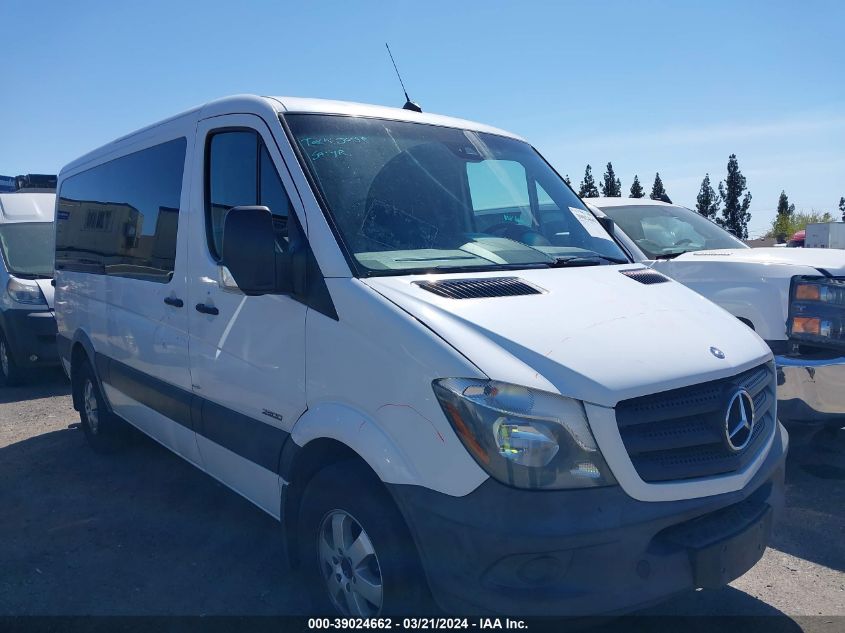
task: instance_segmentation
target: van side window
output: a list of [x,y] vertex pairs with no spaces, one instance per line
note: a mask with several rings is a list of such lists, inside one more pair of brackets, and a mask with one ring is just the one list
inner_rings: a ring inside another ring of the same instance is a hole
[[277,245],[280,250],[284,251],[288,250],[288,220],[293,212],[291,203],[266,147],[262,143],[259,160],[259,176],[260,180],[259,191],[259,204],[268,207],[272,213]]
[[222,240],[223,224],[226,212],[232,207],[256,204],[258,179],[256,162],[258,142],[257,133],[250,131],[232,131],[213,135],[208,145],[207,182],[207,225],[209,229],[209,245],[213,256],[218,259],[222,250]]
[[56,269],[132,278],[162,283],[169,282],[174,270],[178,222],[187,139],[183,137],[117,158],[65,179],[59,193],[56,233]]
[[208,149],[206,174],[208,243],[211,254],[218,260],[222,251],[223,227],[226,213],[233,207],[259,205],[266,206],[272,211],[278,246],[282,251],[287,249],[287,221],[291,211],[291,204],[267,149],[257,133],[251,130],[237,130],[214,133],[207,145]]

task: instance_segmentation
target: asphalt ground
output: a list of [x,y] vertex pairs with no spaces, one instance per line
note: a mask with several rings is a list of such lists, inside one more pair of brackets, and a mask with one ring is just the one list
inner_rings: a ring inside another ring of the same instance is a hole
[[[299,573],[284,569],[277,522],[153,441],[140,436],[129,450],[113,457],[96,455],[87,446],[72,407],[68,383],[60,371],[47,372],[26,386],[0,389],[0,616],[66,615],[168,616],[181,615],[309,615],[310,604]],[[771,546],[756,566],[724,589],[684,594],[643,613],[652,616],[787,616],[792,630],[845,631],[845,431],[818,433],[792,431],[787,471],[787,508],[775,528]]]

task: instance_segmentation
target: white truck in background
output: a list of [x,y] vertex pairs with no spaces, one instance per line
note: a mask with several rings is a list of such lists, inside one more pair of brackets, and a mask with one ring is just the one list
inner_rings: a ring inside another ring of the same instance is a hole
[[782,421],[794,424],[825,424],[838,429],[845,421],[845,251],[813,248],[751,248],[723,229],[690,209],[649,199],[611,198],[589,198],[590,207],[596,215],[609,217],[615,224],[614,237],[622,243],[633,259],[682,283],[720,306],[753,329],[769,346],[775,355],[778,379],[778,417]]
[[820,248],[845,249],[845,221],[843,222],[815,223],[808,224],[805,230],[805,248]]

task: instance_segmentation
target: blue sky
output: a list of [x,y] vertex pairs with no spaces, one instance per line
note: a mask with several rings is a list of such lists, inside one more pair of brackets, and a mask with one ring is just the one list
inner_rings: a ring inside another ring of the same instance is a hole
[[751,235],[765,231],[783,188],[800,210],[833,210],[845,190],[845,4],[839,1],[781,2],[561,2],[404,2],[257,2],[250,1],[40,2],[36,17],[31,1],[0,0],[2,78],[0,89],[0,174],[56,172],[71,159],[120,135],[210,99],[233,93],[315,96],[401,106],[403,97],[383,45],[389,40],[412,97],[430,111],[482,121],[523,135],[577,185],[588,162],[598,179],[610,159],[627,190],[635,172],[648,190],[658,170],[672,199],[691,207],[706,171],[715,182],[724,177],[728,154],[736,153],[753,195]]

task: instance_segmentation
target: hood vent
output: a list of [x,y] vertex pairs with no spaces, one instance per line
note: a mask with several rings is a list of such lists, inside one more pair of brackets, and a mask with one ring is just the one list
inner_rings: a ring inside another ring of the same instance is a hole
[[541,294],[541,290],[518,278],[508,277],[495,278],[452,279],[433,281],[419,281],[413,283],[423,289],[445,298],[459,299],[485,298],[530,295]]
[[670,279],[663,275],[657,272],[643,268],[642,269],[624,270],[619,272],[624,275],[632,279],[646,285],[658,284],[670,281]]

